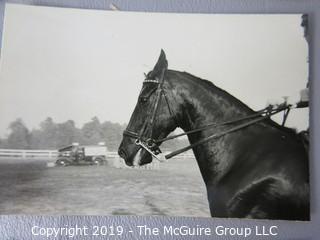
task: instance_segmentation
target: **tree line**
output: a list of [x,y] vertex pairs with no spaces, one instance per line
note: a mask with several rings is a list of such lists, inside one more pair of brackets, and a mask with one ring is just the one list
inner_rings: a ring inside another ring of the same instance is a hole
[[[111,151],[117,151],[119,145],[122,139],[122,133],[126,126],[125,124],[114,123],[109,121],[101,122],[97,117],[93,117],[90,121],[86,123],[80,128],[78,128],[73,120],[69,120],[65,122],[59,123],[54,122],[52,118],[48,117],[38,125],[40,127],[30,130],[28,129],[21,118],[19,118],[10,123],[8,127],[9,131],[7,138],[0,138],[0,148],[17,149],[58,149],[76,142],[82,145],[95,145],[101,142],[105,142],[107,147]],[[176,149],[187,144],[186,140],[174,140],[167,143],[164,143],[162,148],[170,150]]]

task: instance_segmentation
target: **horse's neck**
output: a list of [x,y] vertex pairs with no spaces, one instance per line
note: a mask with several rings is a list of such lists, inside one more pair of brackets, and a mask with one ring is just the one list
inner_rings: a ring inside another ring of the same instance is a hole
[[[180,127],[185,131],[193,130],[211,123],[220,123],[238,118],[242,116],[248,115],[254,112],[238,100],[222,90],[213,86],[199,84],[194,86],[192,84],[180,90],[183,94],[180,100],[182,104],[182,114],[180,118]],[[222,137],[198,146],[192,149],[196,158],[201,172],[205,182],[211,182],[220,177],[219,174],[223,169],[222,168],[227,167],[229,159],[224,159],[231,154],[226,152],[228,145],[232,144],[228,138]],[[212,128],[196,133],[187,135],[191,145],[209,136],[222,130],[221,128]],[[227,138],[229,142],[225,142]]]

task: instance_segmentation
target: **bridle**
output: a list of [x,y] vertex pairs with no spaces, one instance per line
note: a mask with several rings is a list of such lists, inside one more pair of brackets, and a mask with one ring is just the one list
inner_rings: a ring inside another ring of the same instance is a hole
[[[228,134],[242,129],[262,121],[282,111],[287,115],[290,109],[299,107],[290,104],[284,103],[276,106],[270,105],[265,108],[250,115],[233,120],[227,121],[220,123],[211,123],[195,129],[160,139],[155,139],[152,137],[155,120],[161,98],[163,95],[170,114],[175,120],[175,115],[170,106],[166,92],[163,87],[165,74],[166,72],[164,69],[161,74],[160,78],[150,79],[145,79],[143,84],[157,84],[157,86],[150,92],[149,97],[155,92],[156,96],[154,103],[153,111],[146,118],[139,133],[126,129],[124,130],[123,135],[135,139],[135,144],[144,149],[154,157],[160,161],[163,161],[157,155],[161,152],[159,145],[164,142],[170,140],[186,135],[203,131],[210,128],[238,124],[226,130],[216,133],[187,146],[174,151],[165,155],[165,159],[169,159],[177,155],[187,151],[195,147]],[[149,125],[151,128],[147,137],[145,133]],[[285,121],[286,118],[284,118],[283,126]]]
[[[153,105],[153,110],[151,114],[149,113],[140,130],[139,133],[126,129],[124,130],[123,135],[128,137],[135,138],[135,144],[146,150],[148,152],[154,157],[159,160],[160,160],[157,155],[162,152],[158,146],[159,141],[152,138],[154,125],[156,117],[160,103],[161,97],[164,96],[166,102],[169,110],[170,115],[174,115],[171,108],[165,91],[163,87],[164,81],[165,70],[166,69],[162,70],[160,78],[150,79],[146,78],[142,84],[156,84],[157,86],[149,93],[148,98],[155,92],[156,96]],[[150,125],[150,132],[148,138],[145,133]]]

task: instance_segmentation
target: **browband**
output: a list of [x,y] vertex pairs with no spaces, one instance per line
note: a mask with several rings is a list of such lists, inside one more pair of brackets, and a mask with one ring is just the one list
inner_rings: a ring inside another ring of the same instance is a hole
[[150,79],[146,79],[142,82],[145,83],[149,83],[147,82],[154,83],[159,83],[159,81],[157,80]]

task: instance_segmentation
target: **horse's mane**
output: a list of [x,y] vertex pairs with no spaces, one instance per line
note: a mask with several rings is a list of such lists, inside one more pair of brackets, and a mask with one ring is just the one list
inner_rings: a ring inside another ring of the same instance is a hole
[[[172,70],[169,71],[176,73],[175,74],[181,75],[186,78],[192,80],[190,81],[195,81],[205,87],[210,91],[213,93],[218,92],[219,92],[219,94],[233,102],[236,105],[246,109],[250,111],[252,111],[252,113],[256,112],[244,103],[226,91],[218,87],[210,81],[195,76],[187,72],[183,72]],[[296,135],[297,137],[297,133],[296,129],[292,128],[285,127],[281,125],[270,119],[267,119],[265,122],[267,123],[278,130],[286,132],[288,134]]]

